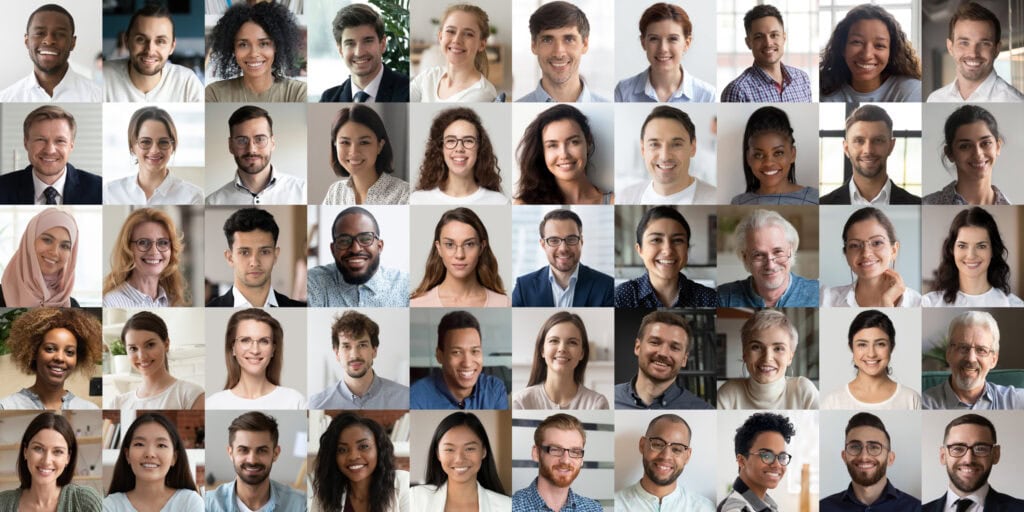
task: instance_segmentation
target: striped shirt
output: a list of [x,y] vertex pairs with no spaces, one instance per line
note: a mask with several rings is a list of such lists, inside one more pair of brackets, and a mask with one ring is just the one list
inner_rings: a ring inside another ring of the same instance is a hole
[[126,281],[116,288],[103,296],[103,307],[132,308],[169,307],[170,303],[165,290],[161,287],[158,288],[158,294],[155,299],[134,288]]

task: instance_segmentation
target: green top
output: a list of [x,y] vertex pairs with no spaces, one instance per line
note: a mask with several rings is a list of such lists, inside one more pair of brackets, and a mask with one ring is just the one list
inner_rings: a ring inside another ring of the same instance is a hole
[[303,103],[307,101],[307,86],[305,82],[288,78],[275,78],[273,85],[266,91],[260,94],[251,93],[243,84],[243,77],[239,76],[234,78],[214,82],[207,86],[205,92],[205,102],[298,102]]
[[[102,498],[93,488],[72,483],[61,488],[56,512],[101,512]],[[0,492],[0,512],[17,511],[22,488]]]

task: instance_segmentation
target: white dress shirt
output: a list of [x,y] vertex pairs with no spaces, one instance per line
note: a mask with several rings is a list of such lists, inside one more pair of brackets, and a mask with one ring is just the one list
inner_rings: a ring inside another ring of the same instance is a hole
[[60,177],[50,186],[38,178],[33,169],[32,176],[34,191],[34,203],[37,205],[46,205],[45,190],[51,186],[57,191],[56,204],[63,204],[64,200],[64,196],[63,192],[67,174],[66,165],[61,173]]
[[104,194],[104,204],[129,205],[199,205],[203,203],[203,192],[201,188],[193,184],[184,181],[169,173],[164,180],[154,191],[151,197],[146,199],[144,191],[138,183],[137,175],[127,176],[107,183]]
[[[964,498],[970,498],[974,503],[965,512],[984,512],[984,503],[990,488],[990,484],[986,483],[979,489]],[[943,510],[949,512],[956,512],[957,508],[955,504],[960,498],[951,487],[947,489],[946,498],[946,502]]]
[[0,102],[6,103],[13,102],[90,102],[101,103],[103,99],[102,91],[98,85],[88,78],[75,72],[69,67],[61,82],[55,87],[51,96],[39,85],[33,71],[27,76],[10,85],[0,93]]
[[263,190],[255,194],[247,189],[236,172],[235,179],[221,187],[206,198],[206,205],[226,205],[297,204],[302,205],[306,204],[306,183],[304,179],[287,174],[275,172],[272,166],[270,181]]
[[892,181],[888,179],[878,194],[874,198],[868,199],[861,195],[853,179],[849,180],[849,190],[851,201],[851,205],[858,206],[865,206],[888,205],[890,202]]
[[362,103],[375,103],[379,90],[383,75],[383,64],[378,71],[378,73],[373,80],[369,83],[365,89],[360,89],[350,75],[350,81],[352,97],[355,98],[359,92],[364,92],[369,95],[369,98]]
[[936,90],[928,96],[927,102],[1024,102],[1024,95],[1004,80],[993,70],[985,80],[972,92],[968,98],[964,99],[959,90],[956,79],[951,83]]
[[[243,307],[248,308],[257,307],[248,302],[248,301],[235,285],[232,288],[232,293],[234,300],[234,308]],[[273,287],[271,286],[265,303],[261,306],[262,308],[273,307],[278,307],[278,305]]]

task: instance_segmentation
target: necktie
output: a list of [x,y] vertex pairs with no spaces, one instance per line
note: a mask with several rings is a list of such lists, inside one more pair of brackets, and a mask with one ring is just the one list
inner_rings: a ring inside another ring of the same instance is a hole
[[364,91],[360,91],[355,94],[354,99],[355,103],[363,103],[367,101],[370,97],[370,95]]
[[966,498],[962,498],[955,501],[954,503],[956,506],[956,512],[965,512],[975,503],[971,500]]
[[44,192],[45,200],[45,204],[49,205],[53,205],[58,204],[56,198],[57,200],[58,193],[54,187],[50,186],[45,189]]

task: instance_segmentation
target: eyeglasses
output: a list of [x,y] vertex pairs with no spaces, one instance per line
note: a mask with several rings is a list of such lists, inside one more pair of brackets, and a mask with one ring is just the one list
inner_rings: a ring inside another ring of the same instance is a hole
[[561,457],[564,453],[568,452],[570,458],[579,459],[584,458],[584,449],[574,448],[565,448],[549,445],[542,445],[539,449],[555,457]]
[[992,452],[996,445],[985,443],[979,443],[972,445],[968,445],[960,443],[945,445],[948,454],[955,458],[960,458],[966,455],[969,449],[975,457],[988,457]]
[[756,264],[761,266],[766,265],[771,261],[777,264],[784,264],[792,258],[792,253],[788,253],[777,252],[770,255],[766,253],[758,252],[753,252],[751,255],[751,260]]
[[790,462],[793,456],[785,452],[782,452],[777,455],[767,450],[764,450],[756,453],[749,453],[749,455],[757,455],[764,464],[768,465],[772,464],[778,459],[779,464],[786,467]]
[[143,150],[150,150],[154,144],[161,150],[169,150],[174,144],[174,140],[169,138],[162,138],[155,141],[149,138],[137,139],[136,145]]
[[446,241],[440,242],[441,247],[445,250],[446,253],[453,254],[460,248],[467,252],[477,250],[480,246],[480,242],[474,239],[470,239],[461,244],[457,244],[451,241]]
[[443,140],[443,144],[445,148],[450,150],[455,149],[460,142],[464,149],[473,149],[477,143],[477,139],[474,137],[466,137],[462,138],[452,137],[445,137]]
[[257,135],[251,138],[246,136],[235,136],[230,139],[231,143],[236,147],[243,148],[249,146],[251,141],[257,148],[262,148],[266,146],[270,140],[270,136],[266,135]]
[[872,456],[879,456],[883,451],[889,449],[880,443],[874,442],[868,442],[863,444],[857,441],[853,441],[846,444],[845,449],[846,453],[851,456],[859,456],[866,447],[866,449],[868,454]]
[[844,253],[859,253],[867,247],[873,251],[877,251],[882,249],[889,244],[889,240],[879,237],[866,241],[868,242],[854,239],[848,240],[844,245]]
[[569,246],[575,246],[579,244],[581,240],[581,237],[576,235],[570,235],[564,238],[558,237],[548,237],[544,239],[544,242],[550,247],[556,248],[561,246],[563,243]]
[[376,240],[378,239],[378,235],[372,232],[361,232],[354,236],[345,234],[337,235],[333,240],[334,245],[339,249],[346,249],[352,246],[354,240],[356,242],[361,246],[366,247],[372,244]]
[[171,242],[169,239],[163,238],[155,240],[143,238],[130,241],[130,244],[136,247],[137,250],[141,252],[147,252],[155,245],[158,251],[165,252],[169,250],[171,246]]
[[658,453],[662,452],[664,449],[669,448],[674,455],[679,456],[683,455],[690,447],[681,443],[671,443],[657,437],[647,437],[648,448],[653,452]]
[[261,338],[255,339],[248,337],[242,337],[234,339],[241,347],[246,348],[250,348],[255,341],[260,348],[266,348],[272,345],[273,341],[271,338]]
[[972,345],[961,343],[952,343],[950,346],[951,349],[956,351],[960,356],[968,356],[972,350],[980,358],[987,358],[995,352],[992,348],[976,345]]

